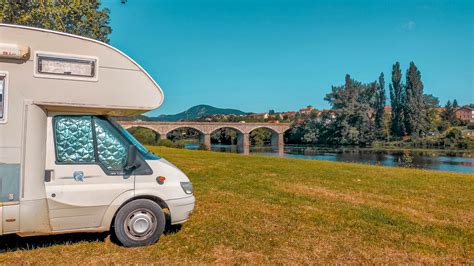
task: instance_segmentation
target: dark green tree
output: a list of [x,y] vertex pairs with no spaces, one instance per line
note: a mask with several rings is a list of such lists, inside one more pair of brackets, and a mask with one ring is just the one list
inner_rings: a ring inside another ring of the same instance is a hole
[[158,140],[160,136],[154,131],[148,128],[138,127],[134,127],[127,130],[139,141],[143,144],[148,145],[156,145]]
[[214,131],[211,135],[211,142],[214,143],[233,145],[237,143],[237,133],[234,129],[228,128],[221,128],[219,129]]
[[347,74],[345,80],[345,85],[341,86],[333,86],[331,93],[327,94],[325,98],[331,105],[336,114],[336,120],[334,124],[334,129],[332,138],[335,144],[366,145],[371,143],[375,138],[375,126],[374,119],[375,113],[374,109],[377,86],[376,83],[364,84],[352,79]]
[[354,84],[349,74],[346,74],[345,79],[345,85],[341,86],[332,86],[332,92],[326,95],[325,99],[332,105],[332,109],[336,112],[336,123],[334,135],[335,140],[340,144],[359,144],[359,133],[354,126],[358,120],[357,115],[356,108],[358,95],[357,90],[359,84]]
[[376,103],[377,89],[377,81],[367,84],[361,84],[360,90],[362,97],[358,101],[358,109],[357,109],[360,120],[357,126],[361,134],[360,140],[362,144],[369,144],[376,139],[377,135],[377,128],[375,122],[376,113],[377,109]]
[[429,130],[433,132],[436,131],[439,126],[440,120],[439,122],[438,115],[438,108],[440,107],[438,98],[430,94],[424,94],[423,96],[423,100],[425,108],[426,116],[426,122],[428,126]]
[[5,0],[0,0],[0,22],[3,23],[23,25],[53,30],[70,33],[87,37],[105,42],[110,42],[108,37],[111,32],[109,10],[105,8],[100,9],[100,0],[94,0],[81,1],[71,0],[44,0],[40,1],[22,0],[15,1]]
[[254,130],[249,134],[250,142],[251,145],[259,146],[263,146],[271,142],[271,138],[272,136],[271,132],[267,129],[263,128],[259,128]]
[[392,68],[392,75],[391,79],[392,81],[389,87],[390,91],[391,107],[391,129],[392,135],[400,137],[404,135],[405,131],[404,129],[403,118],[404,94],[403,85],[401,82],[402,75],[399,62],[396,62]]
[[455,125],[457,122],[455,111],[455,109],[451,103],[451,102],[452,101],[448,100],[443,111],[442,111],[440,115],[442,120],[449,124],[450,125]]
[[425,108],[436,108],[440,107],[439,102],[439,98],[434,96],[431,94],[424,94],[423,96],[423,100]]
[[414,136],[418,136],[426,130],[426,115],[423,100],[423,84],[421,80],[421,74],[414,63],[415,62],[411,62],[408,70],[406,75],[405,98],[403,111],[404,115],[404,122],[406,134]]
[[376,134],[378,138],[383,138],[384,134],[383,132],[384,126],[384,120],[383,122],[386,101],[385,90],[385,86],[384,75],[385,74],[381,73],[377,84],[377,90],[375,96],[375,107],[374,105],[375,113],[375,122]]
[[454,99],[453,102],[452,107],[455,109],[459,107],[458,103],[456,99]]

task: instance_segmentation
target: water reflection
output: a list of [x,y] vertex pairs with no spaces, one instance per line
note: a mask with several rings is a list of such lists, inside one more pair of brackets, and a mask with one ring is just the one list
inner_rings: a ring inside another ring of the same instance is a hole
[[[288,145],[285,145],[285,149],[284,154],[279,154],[270,147],[250,147],[251,154],[295,158],[334,161],[362,163],[369,164],[389,166],[395,166],[408,165],[417,168],[445,171],[468,173],[474,173],[474,152],[470,151],[455,151],[433,150],[383,150],[356,148],[319,147]],[[238,153],[237,146],[233,145],[212,145],[211,150],[213,151]],[[186,148],[191,149],[197,149],[198,145],[187,145]]]

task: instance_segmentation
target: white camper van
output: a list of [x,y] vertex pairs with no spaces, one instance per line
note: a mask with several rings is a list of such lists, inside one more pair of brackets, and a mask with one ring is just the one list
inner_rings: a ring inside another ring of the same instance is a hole
[[173,225],[184,223],[193,209],[195,200],[192,185],[186,175],[168,161],[151,153],[109,117],[139,114],[159,107],[163,100],[163,93],[155,81],[135,62],[123,53],[108,45],[94,40],[69,34],[21,26],[0,24],[0,234],[17,234],[21,236],[42,235],[76,232],[100,232],[110,230],[124,246],[139,246],[151,244],[157,241],[163,232],[166,223]]

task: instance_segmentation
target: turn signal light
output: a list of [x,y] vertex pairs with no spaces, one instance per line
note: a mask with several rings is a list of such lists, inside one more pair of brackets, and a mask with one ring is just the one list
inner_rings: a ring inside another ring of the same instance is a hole
[[159,184],[163,184],[166,179],[164,176],[158,176],[156,179],[158,183]]

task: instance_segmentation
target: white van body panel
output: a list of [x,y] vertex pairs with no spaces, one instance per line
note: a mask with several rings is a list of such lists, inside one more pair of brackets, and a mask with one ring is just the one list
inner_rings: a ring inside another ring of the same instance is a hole
[[[160,87],[143,68],[123,53],[107,44],[79,36],[47,30],[14,25],[0,24],[0,47],[22,47],[22,51],[30,52],[21,57],[11,58],[0,55],[0,79],[4,86],[0,99],[4,118],[0,117],[0,234],[39,235],[73,232],[92,232],[109,230],[117,210],[127,202],[137,198],[155,198],[170,212],[172,223],[181,223],[187,219],[194,206],[194,196],[185,194],[180,182],[189,182],[188,178],[177,168],[165,160],[147,160],[145,164],[153,170],[147,174],[112,174],[98,164],[65,164],[57,161],[53,121],[55,116],[83,115],[94,117],[98,115],[121,116],[138,114],[157,108],[162,104],[164,96]],[[60,63],[62,59],[90,62],[91,72],[89,76],[72,75],[73,71],[66,71],[72,64]],[[73,178],[75,172],[81,172],[85,177],[79,181]],[[157,181],[157,176],[165,176],[166,180],[160,185]],[[54,63],[44,63],[50,56]],[[65,72],[54,72],[62,68]],[[93,145],[97,150],[97,139]]]
[[171,224],[177,224],[186,221],[190,213],[194,207],[194,196],[186,194],[181,187],[181,182],[189,182],[188,177],[180,170],[175,166],[166,160],[162,158],[159,160],[151,161],[147,161],[154,170],[161,176],[165,177],[167,179],[161,184],[158,183],[155,176],[137,176],[136,179],[135,192],[136,196],[147,195],[154,195],[159,198],[164,199],[170,211],[171,217]]
[[35,219],[20,219],[20,223],[19,232],[23,231],[44,232],[49,232],[51,229],[49,222],[47,203],[45,197],[44,175],[46,152],[46,130],[39,129],[46,129],[47,121],[47,116],[44,110],[38,106],[32,104],[28,101],[24,101],[24,108],[23,134],[22,143],[22,161],[20,187],[21,188],[20,195],[20,217],[27,217],[33,210],[35,214]]
[[19,219],[20,221],[19,205],[14,203],[6,205],[3,206],[3,219],[4,217],[2,229],[6,233],[14,233],[18,231],[19,229]]
[[[48,117],[47,136],[46,169],[52,172],[51,178],[51,182],[45,182],[47,199],[49,208],[49,215],[51,223],[52,231],[62,231],[66,230],[96,227],[100,226],[103,217],[110,204],[120,195],[125,192],[134,190],[134,176],[123,176],[109,175],[105,174],[102,168],[96,164],[57,164],[55,161],[55,147],[53,133],[52,116]],[[72,174],[77,171],[84,173],[84,181],[75,181]]]

